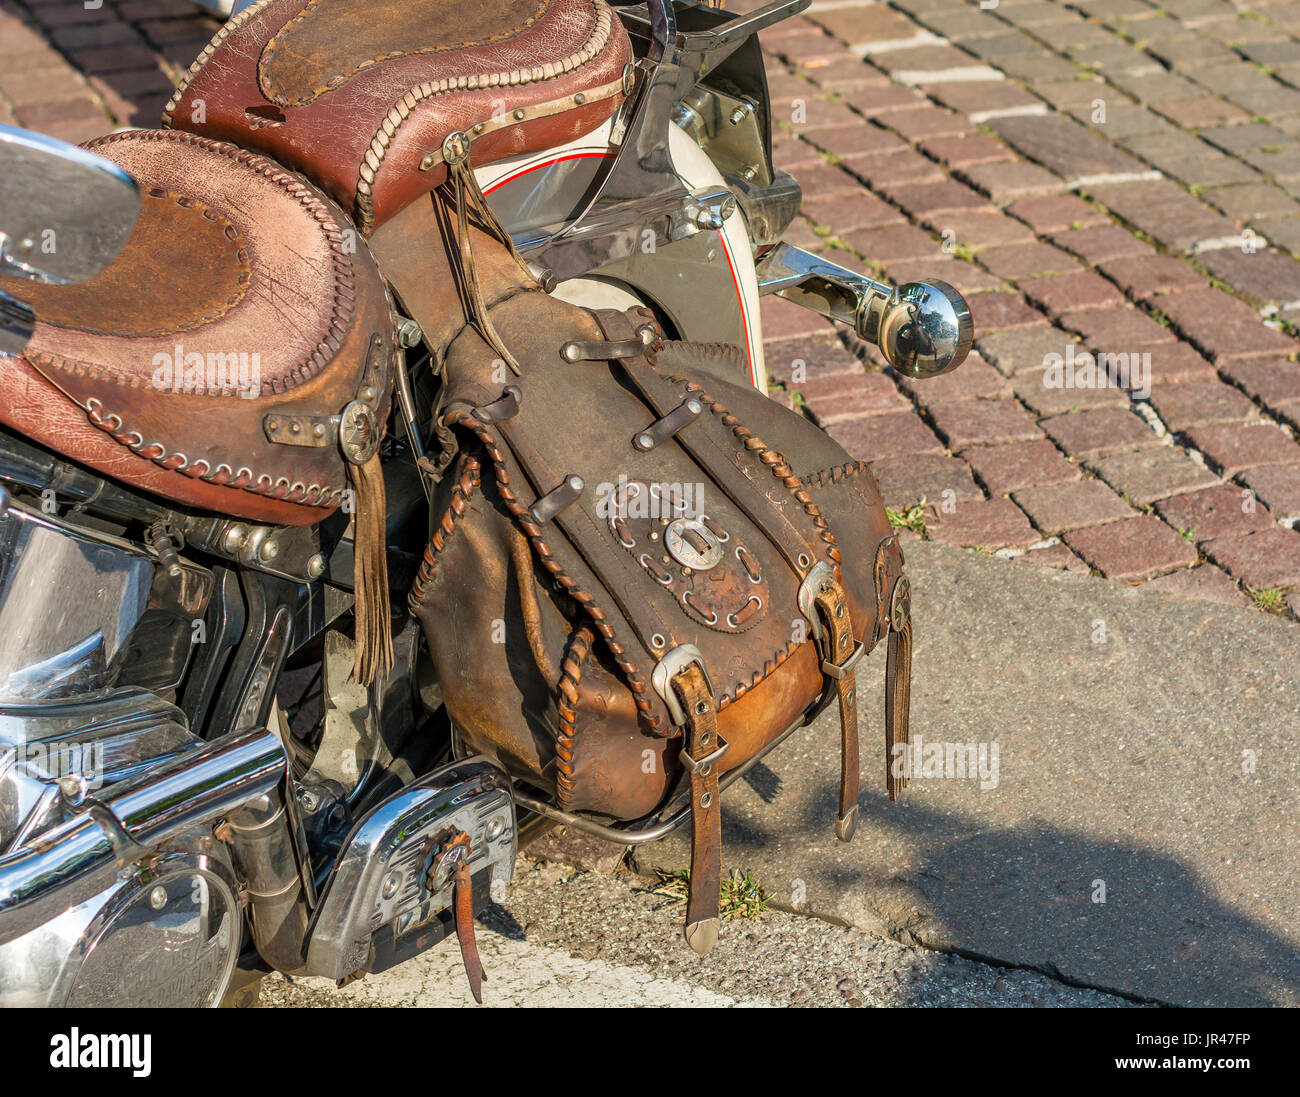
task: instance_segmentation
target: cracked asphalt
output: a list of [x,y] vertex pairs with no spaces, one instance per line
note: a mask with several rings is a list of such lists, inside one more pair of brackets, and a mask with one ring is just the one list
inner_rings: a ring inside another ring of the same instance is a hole
[[[484,912],[478,927],[478,944],[487,975],[483,1006],[877,1007],[882,1006],[986,1007],[1130,1006],[1124,998],[1066,985],[1038,972],[1003,968],[881,938],[870,932],[772,908],[753,921],[732,920],[725,924],[717,947],[706,957],[697,957],[681,938],[681,905],[653,892],[654,882],[634,875],[606,875],[520,857],[507,898]],[[263,1007],[473,1006],[454,941],[446,942],[390,972],[368,976],[341,989],[326,979],[270,976],[262,986]]]

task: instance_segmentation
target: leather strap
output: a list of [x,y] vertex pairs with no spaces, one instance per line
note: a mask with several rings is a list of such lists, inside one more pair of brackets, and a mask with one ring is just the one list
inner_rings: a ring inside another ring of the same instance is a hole
[[471,993],[478,1004],[482,1004],[481,985],[487,979],[477,949],[474,924],[472,879],[470,871],[471,850],[470,837],[465,831],[452,830],[445,839],[430,868],[427,884],[431,890],[441,886],[438,877],[440,872],[450,861],[454,861],[452,876],[453,888],[452,910],[459,946]]
[[856,667],[865,649],[861,643],[855,643],[850,610],[844,590],[840,582],[832,577],[827,579],[815,593],[814,602],[825,624],[821,647],[823,657],[822,668],[824,674],[836,683],[841,727],[841,773],[838,815],[835,828],[838,839],[847,842],[851,840],[856,828],[860,782],[858,711],[856,705]]
[[885,730],[886,786],[889,801],[894,802],[907,784],[906,755],[896,761],[894,755],[896,745],[910,744],[910,695],[913,634],[910,612],[910,585],[905,575],[896,582],[892,597],[887,653],[885,692]]
[[[738,462],[733,449],[721,444],[714,433],[697,427],[674,436],[676,440],[709,475],[717,486],[769,541],[800,579],[806,575],[812,562],[820,559],[824,548],[815,535],[798,527],[767,488],[773,483],[771,473],[756,461]],[[642,398],[659,417],[669,416],[682,402],[682,389],[663,378],[647,355],[655,349],[649,345],[643,348],[644,353],[619,360],[619,364]],[[593,315],[607,336],[614,338],[632,329],[632,322],[624,313],[613,310],[594,310]],[[761,482],[755,482],[750,471],[756,465],[761,472]],[[801,565],[801,556],[808,562]]]
[[717,734],[717,706],[703,667],[697,662],[692,662],[672,679],[672,687],[679,697],[686,717],[686,726],[680,758],[690,773],[691,788],[692,832],[690,882],[684,938],[696,953],[705,954],[715,945],[719,934],[721,827],[718,763],[727,746]]

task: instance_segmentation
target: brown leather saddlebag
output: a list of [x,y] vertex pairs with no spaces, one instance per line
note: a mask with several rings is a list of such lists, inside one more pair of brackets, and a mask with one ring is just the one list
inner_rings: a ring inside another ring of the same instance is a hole
[[[837,832],[851,838],[859,798],[855,668],[861,655],[890,635],[887,736],[904,740],[911,637],[902,556],[872,475],[818,428],[756,391],[719,380],[716,367],[738,349],[665,341],[648,311],[590,312],[541,293],[515,258],[484,234],[473,241],[483,314],[471,325],[455,296],[457,246],[438,258],[448,268],[429,275],[422,209],[404,216],[375,239],[376,252],[404,305],[425,328],[446,382],[438,420],[445,450],[426,465],[435,478],[434,533],[408,603],[425,630],[451,719],[464,748],[490,756],[560,809],[606,822],[640,820],[689,795],[694,831],[687,939],[700,952],[716,940],[720,852],[719,780],[830,703],[840,705],[843,764]],[[519,372],[494,348],[505,345]]]

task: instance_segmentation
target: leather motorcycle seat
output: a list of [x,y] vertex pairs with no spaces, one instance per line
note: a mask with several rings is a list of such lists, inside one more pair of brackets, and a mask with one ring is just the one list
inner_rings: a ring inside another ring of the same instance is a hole
[[615,112],[625,94],[625,70],[633,59],[628,34],[604,0],[260,0],[228,21],[194,63],[164,113],[163,125],[240,143],[305,173],[346,208],[365,235],[447,177],[442,145],[452,133],[467,134],[474,166],[563,144],[598,127]]
[[125,483],[185,505],[256,521],[294,525],[318,522],[342,503],[348,484],[336,417],[355,399],[367,405],[376,423],[387,413],[389,364],[396,347],[390,302],[376,264],[336,206],[299,176],[256,154],[185,132],[136,130],[110,134],[85,146],[125,167],[141,187],[141,214],[124,249],[100,276],[79,285],[42,284],[0,277],[0,287],[32,306],[37,328],[21,356],[0,355],[0,421],[40,443]]

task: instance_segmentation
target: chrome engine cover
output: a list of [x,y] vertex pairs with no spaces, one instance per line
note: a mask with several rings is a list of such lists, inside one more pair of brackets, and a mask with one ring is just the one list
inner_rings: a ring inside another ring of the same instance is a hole
[[79,1007],[138,1006],[184,1008],[218,1006],[227,989],[240,951],[242,927],[236,882],[221,847],[197,833],[187,849],[177,848],[123,871],[110,887],[23,936],[0,946],[0,1007]]
[[353,828],[322,894],[321,905],[308,950],[307,972],[339,980],[361,971],[379,971],[443,939],[453,889],[448,881],[432,893],[425,885],[440,835],[451,827],[468,833],[471,841],[470,871],[477,891],[495,891],[510,881],[517,849],[517,829],[510,783],[505,773],[485,758],[472,758],[445,765],[379,804]]

